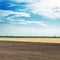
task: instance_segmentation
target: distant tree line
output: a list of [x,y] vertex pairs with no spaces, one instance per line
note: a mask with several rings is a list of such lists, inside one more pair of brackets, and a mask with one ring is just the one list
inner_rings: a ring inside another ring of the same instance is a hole
[[0,38],[60,38],[60,36],[0,36]]

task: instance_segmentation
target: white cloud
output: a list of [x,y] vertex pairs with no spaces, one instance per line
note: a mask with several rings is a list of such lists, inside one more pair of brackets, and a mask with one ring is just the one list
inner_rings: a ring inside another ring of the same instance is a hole
[[16,15],[17,17],[21,16],[30,17],[30,14],[25,12],[17,12],[13,13],[18,15]]
[[[16,12],[3,10],[0,10],[0,22],[7,22],[8,19],[9,23],[17,23],[15,21],[16,16],[17,17],[23,17],[21,16],[26,17],[30,17],[30,14],[25,12]],[[10,16],[10,14],[15,14],[12,16]],[[13,22],[13,21],[14,21],[15,22]],[[19,22],[18,23],[19,25]]]
[[12,11],[0,10],[0,17],[2,17],[9,16],[7,15],[14,13]]
[[20,24],[27,25],[32,24],[45,27],[51,26],[42,21],[33,21],[29,20],[31,21],[28,21],[21,19],[17,21],[12,21],[9,23],[14,24]]
[[[29,2],[29,3],[36,2],[37,0],[12,0],[16,2]],[[39,0],[38,0],[39,1]]]
[[0,10],[0,17],[4,17],[9,15],[10,14],[15,14],[17,16],[21,16],[19,17],[23,16],[26,17],[30,17],[30,14],[25,12],[17,12],[11,11],[7,10],[9,11],[4,10]]
[[[36,14],[42,15],[48,18],[55,18],[53,19],[58,18],[60,18],[60,0],[41,0],[40,2],[36,2],[31,4],[27,7],[30,7],[28,8],[32,10],[30,11]],[[56,9],[56,7],[57,7],[57,8]]]

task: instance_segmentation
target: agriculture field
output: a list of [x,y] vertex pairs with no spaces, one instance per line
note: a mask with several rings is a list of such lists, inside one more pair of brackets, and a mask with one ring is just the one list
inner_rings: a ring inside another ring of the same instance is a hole
[[0,38],[0,41],[11,41],[24,42],[37,42],[50,43],[60,43],[60,38]]
[[54,43],[56,44],[51,43],[47,43],[37,42],[23,42],[9,41],[0,41],[0,60],[60,60],[60,43]]
[[0,60],[60,60],[60,38],[0,38]]

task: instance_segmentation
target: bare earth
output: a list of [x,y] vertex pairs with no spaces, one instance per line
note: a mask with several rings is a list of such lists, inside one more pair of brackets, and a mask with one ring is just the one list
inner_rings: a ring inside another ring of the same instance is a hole
[[[55,39],[51,38],[49,39],[49,38],[47,38],[44,40],[44,38],[21,38],[19,39],[19,38],[14,38],[12,39],[12,38],[7,39],[7,38],[0,38],[0,60],[60,60],[60,41],[59,40],[60,40],[60,38],[55,38]],[[52,41],[52,40],[54,40]],[[56,42],[58,42],[56,43]],[[14,40],[15,39],[15,40]],[[22,40],[23,40],[23,41]],[[43,40],[43,41],[42,41]],[[51,40],[51,41],[50,40]],[[54,41],[54,42],[53,41]]]

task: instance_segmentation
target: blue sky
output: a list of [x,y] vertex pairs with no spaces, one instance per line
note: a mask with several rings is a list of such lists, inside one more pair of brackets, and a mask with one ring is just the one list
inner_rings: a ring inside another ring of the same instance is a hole
[[4,35],[13,36],[52,36],[57,35],[55,36],[60,36],[60,2],[59,4],[60,0],[0,0],[0,36],[6,36]]

